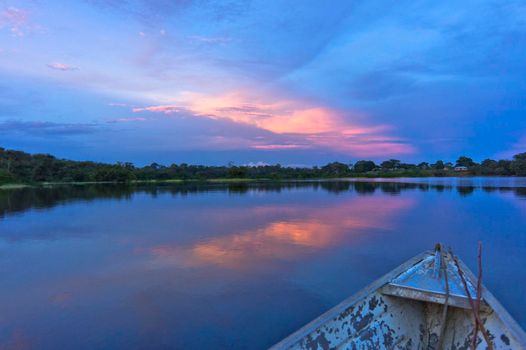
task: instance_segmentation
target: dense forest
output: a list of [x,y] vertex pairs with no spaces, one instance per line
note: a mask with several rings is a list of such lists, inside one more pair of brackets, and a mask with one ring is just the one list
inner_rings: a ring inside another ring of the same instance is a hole
[[487,159],[479,163],[466,156],[459,157],[455,163],[439,160],[433,163],[422,162],[418,164],[403,163],[399,160],[391,159],[377,164],[370,160],[360,160],[353,164],[333,162],[321,167],[286,167],[279,165],[243,166],[230,165],[226,166],[211,166],[180,164],[174,164],[167,166],[155,163],[142,167],[136,167],[131,162],[110,164],[87,161],[76,161],[60,159],[48,154],[31,154],[19,151],[0,148],[0,184],[52,182],[118,182],[143,181],[192,180],[228,179],[304,179],[354,177],[416,177],[439,176],[526,176],[526,152],[515,155],[512,160],[497,160]]

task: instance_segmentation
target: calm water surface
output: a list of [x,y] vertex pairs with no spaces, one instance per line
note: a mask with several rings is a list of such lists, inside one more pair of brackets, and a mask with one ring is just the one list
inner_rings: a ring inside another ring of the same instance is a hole
[[350,181],[276,184],[184,185],[156,186],[78,186],[0,191],[0,349],[204,349],[264,349],[404,261],[440,241],[449,246],[475,271],[477,240],[484,243],[485,283],[522,326],[526,327],[526,180],[518,178],[487,178],[483,179],[403,179],[376,182]]

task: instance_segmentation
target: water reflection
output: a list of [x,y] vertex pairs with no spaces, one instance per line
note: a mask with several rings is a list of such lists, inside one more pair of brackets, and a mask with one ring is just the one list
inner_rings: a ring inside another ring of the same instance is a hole
[[30,209],[43,209],[78,201],[86,202],[105,199],[110,200],[130,200],[133,195],[142,194],[147,194],[154,198],[159,195],[168,193],[175,196],[181,196],[218,191],[225,191],[231,194],[244,194],[258,192],[277,192],[303,189],[322,190],[336,194],[348,192],[354,192],[361,195],[373,194],[377,191],[392,195],[397,195],[404,191],[434,191],[439,192],[456,190],[461,196],[467,196],[479,190],[489,193],[494,192],[504,193],[509,192],[519,197],[526,197],[526,181],[520,183],[523,187],[511,187],[508,180],[501,184],[497,181],[487,181],[482,185],[475,185],[477,178],[470,180],[463,180],[459,186],[453,183],[445,184],[443,179],[440,183],[419,182],[415,178],[413,182],[403,182],[388,180],[373,182],[345,180],[333,181],[272,182],[250,183],[234,183],[222,184],[192,183],[148,185],[139,184],[91,185],[72,185],[22,188],[24,189],[0,190],[0,219],[7,214],[21,212]]
[[439,241],[452,246],[468,265],[476,264],[476,243],[481,239],[485,245],[485,283],[521,324],[526,325],[526,306],[522,300],[526,290],[526,272],[523,268],[526,254],[526,187],[495,179],[453,181],[447,179],[388,181],[319,181],[276,183],[130,185],[108,186],[68,186],[0,191],[0,344],[0,349],[87,349],[100,348],[123,349],[192,349],[215,348],[264,349],[402,262]]
[[262,212],[267,213],[274,212],[278,218],[266,221],[264,226],[220,237],[215,237],[202,242],[184,246],[177,243],[167,244],[156,246],[150,249],[150,253],[166,262],[185,264],[209,264],[238,269],[245,269],[264,266],[260,260],[295,259],[310,252],[315,251],[358,239],[369,229],[379,228],[388,229],[392,218],[402,210],[410,208],[413,203],[412,199],[394,198],[353,197],[352,199],[317,208],[313,214],[311,207],[282,208],[278,207],[258,207],[244,211],[247,216],[253,218]]

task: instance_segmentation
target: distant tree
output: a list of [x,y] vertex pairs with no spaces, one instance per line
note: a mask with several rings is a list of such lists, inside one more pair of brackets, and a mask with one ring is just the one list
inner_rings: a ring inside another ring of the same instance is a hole
[[526,176],[526,152],[524,153],[520,153],[513,156],[513,160],[511,163],[511,170],[518,176]]
[[358,160],[354,166],[354,171],[358,173],[363,173],[371,171],[376,168],[376,164],[372,161],[368,160],[360,160],[359,162]]
[[[31,154],[14,150],[8,150],[0,147],[0,183],[49,182],[95,181],[126,182],[134,180],[205,179],[223,178],[280,179],[299,179],[340,177],[363,174],[377,169],[376,163],[369,160],[360,160],[353,165],[336,162],[329,163],[321,167],[295,167],[276,165],[237,166],[232,163],[227,166],[211,166],[182,164],[178,165],[174,163],[168,167],[155,163],[142,167],[135,167],[132,163],[124,162],[113,164],[58,159],[50,155],[42,154]],[[470,175],[497,175],[508,176],[513,175],[526,176],[526,152],[517,154],[510,160],[498,160],[486,159],[480,164],[476,164],[472,159],[465,156],[459,157],[456,164],[467,166]],[[381,168],[385,170],[397,169],[396,172],[377,173],[378,176],[450,176],[455,174],[450,169],[454,164],[440,160],[432,164],[423,161],[417,165],[401,162],[395,159],[390,159],[381,163]]]
[[494,160],[490,159],[486,159],[481,162],[480,166],[470,168],[470,171],[476,175],[494,175],[496,174],[496,170],[498,166],[498,162]]
[[162,167],[161,165],[155,162],[154,162],[150,164],[149,167],[154,170],[157,170]]
[[122,163],[122,166],[127,169],[134,170],[135,168],[134,164],[130,162],[126,162]]
[[408,163],[400,163],[398,166],[398,168],[406,170],[412,170],[417,168],[418,167],[414,164]]
[[14,178],[7,170],[1,169],[0,170],[0,184],[2,184],[14,182],[15,179]]
[[245,178],[247,174],[247,167],[242,167],[232,166],[228,168],[228,177],[231,178]]
[[395,169],[399,168],[400,164],[400,160],[392,159],[384,161],[380,164],[380,165],[382,169]]
[[494,160],[490,159],[484,159],[486,160],[482,161],[481,165],[483,168],[492,169],[496,169],[498,165],[498,162]]
[[423,170],[431,168],[430,167],[430,166],[428,162],[422,162],[420,163],[416,166],[420,169],[424,169]]
[[475,164],[475,162],[470,158],[465,156],[460,156],[457,160],[456,162],[456,166],[463,166],[467,167],[474,166]]
[[495,174],[498,175],[511,175],[513,174],[512,165],[512,161],[508,160],[499,160],[497,163],[497,167],[495,170]]
[[434,169],[439,170],[443,170],[445,166],[443,161],[441,160],[437,160],[439,161],[435,161],[437,162],[433,164],[430,166]]
[[329,163],[321,168],[322,173],[324,176],[331,177],[339,177],[348,176],[350,171],[349,166],[343,163],[337,162],[331,162],[333,163]]

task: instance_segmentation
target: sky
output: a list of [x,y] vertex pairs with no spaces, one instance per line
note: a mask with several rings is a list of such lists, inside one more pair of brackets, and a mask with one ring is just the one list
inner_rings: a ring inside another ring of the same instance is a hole
[[67,1],[45,0],[20,1],[0,0],[0,146],[35,153],[50,153],[62,158],[111,162],[130,161],[135,163],[250,164],[316,165],[331,161],[354,162],[359,159],[379,160],[393,158],[411,162],[455,159],[464,153],[479,161],[488,158],[507,158],[526,149],[526,1],[397,1],[163,0],[85,0]]

